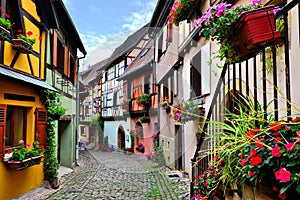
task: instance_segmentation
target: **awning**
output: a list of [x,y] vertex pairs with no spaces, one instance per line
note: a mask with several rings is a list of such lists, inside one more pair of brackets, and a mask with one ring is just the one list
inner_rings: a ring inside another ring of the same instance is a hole
[[31,77],[25,75],[11,70],[0,67],[0,75],[4,75],[15,79],[29,83],[43,88],[58,92],[59,91],[45,82]]

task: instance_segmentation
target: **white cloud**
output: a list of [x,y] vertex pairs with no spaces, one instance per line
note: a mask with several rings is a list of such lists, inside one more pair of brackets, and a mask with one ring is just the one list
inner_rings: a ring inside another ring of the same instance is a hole
[[[122,44],[127,37],[150,21],[156,4],[158,0],[151,0],[146,2],[143,0],[135,0],[131,2],[130,1],[130,5],[137,7],[139,11],[129,13],[129,16],[124,19],[121,28],[117,29],[120,30],[114,34],[112,33],[105,35],[100,35],[95,32],[82,33],[84,32],[79,30],[79,34],[82,41],[87,52],[87,57],[83,60],[81,60],[82,64],[80,65],[85,66],[80,68],[86,68],[86,66],[95,64],[109,57],[116,47]],[[75,9],[72,4],[75,0],[62,0],[70,12]],[[94,13],[101,12],[99,8],[89,7],[89,12],[92,16]]]

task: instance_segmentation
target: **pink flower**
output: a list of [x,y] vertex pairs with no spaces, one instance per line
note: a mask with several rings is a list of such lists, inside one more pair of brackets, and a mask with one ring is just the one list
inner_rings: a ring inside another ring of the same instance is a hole
[[275,146],[272,150],[272,156],[275,157],[280,157],[282,153],[283,152],[278,151],[280,150],[280,147],[279,146]]
[[19,143],[20,144],[24,144],[24,140],[20,140]]
[[242,166],[246,165],[244,164],[248,162],[248,159],[242,159],[240,163]]
[[287,151],[290,151],[295,149],[295,143],[293,142],[291,142],[285,145]]
[[276,180],[280,180],[280,182],[288,182],[290,181],[291,173],[287,170],[285,169],[287,168],[280,168],[278,171],[274,172],[276,179]]
[[26,144],[26,147],[31,147],[31,144]]
[[252,0],[252,4],[255,5],[259,4],[263,1],[261,0]]

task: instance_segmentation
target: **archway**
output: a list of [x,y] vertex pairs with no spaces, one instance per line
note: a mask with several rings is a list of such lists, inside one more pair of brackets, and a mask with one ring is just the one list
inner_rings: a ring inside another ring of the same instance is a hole
[[118,149],[125,149],[125,132],[123,127],[121,125],[118,129]]

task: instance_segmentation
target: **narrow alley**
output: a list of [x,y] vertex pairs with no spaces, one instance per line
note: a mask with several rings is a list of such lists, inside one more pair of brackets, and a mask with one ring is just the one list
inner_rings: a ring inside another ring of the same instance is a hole
[[[78,166],[72,172],[65,175],[60,178],[60,186],[58,190],[51,189],[47,189],[43,186],[38,188],[18,197],[13,200],[54,199],[120,199],[124,200],[129,199],[188,199],[188,191],[184,191],[184,183],[183,178],[179,179],[173,172],[165,168],[160,167],[155,163],[142,156],[133,154],[129,155],[121,152],[107,152],[91,150],[85,150],[80,152]],[[173,177],[168,177],[167,174],[172,174]]]

